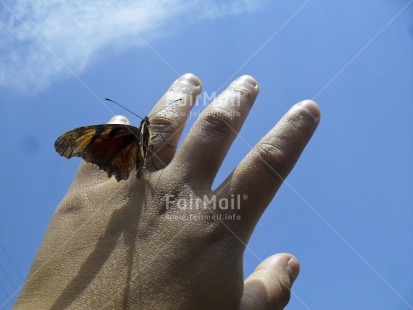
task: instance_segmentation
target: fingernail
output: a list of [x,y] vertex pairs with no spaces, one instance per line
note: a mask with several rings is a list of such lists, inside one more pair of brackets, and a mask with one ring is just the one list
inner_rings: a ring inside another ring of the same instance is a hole
[[318,119],[320,116],[320,109],[316,103],[314,101],[310,100],[305,100],[299,103],[299,105],[300,107],[305,109],[309,112],[310,112],[312,116],[316,119]]
[[176,80],[176,82],[181,81],[181,82],[183,81],[188,82],[197,87],[201,85],[201,80],[200,82],[199,78],[194,75],[190,73],[186,73],[188,74],[185,74]]
[[229,88],[231,88],[232,87],[238,91],[241,90],[246,90],[248,94],[250,94],[256,97],[259,91],[259,87],[257,81],[252,77],[248,75],[245,75],[240,77],[230,84]]
[[251,76],[247,75],[243,75],[234,81],[233,84],[248,84],[254,87],[257,87],[258,85],[257,81]]
[[295,281],[298,276],[300,270],[300,266],[297,260],[293,257],[291,257],[287,264],[287,269],[290,275],[290,277],[292,281],[292,283]]
[[117,116],[113,116],[109,121],[108,124],[124,124],[128,125],[130,124],[129,120],[125,117],[121,115],[115,115]]

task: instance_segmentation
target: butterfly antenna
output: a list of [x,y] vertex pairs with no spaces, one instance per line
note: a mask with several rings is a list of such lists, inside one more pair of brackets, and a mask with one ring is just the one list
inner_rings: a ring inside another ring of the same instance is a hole
[[112,102],[116,104],[132,114],[136,116],[142,120],[143,120],[142,117],[135,113],[129,109],[125,107],[119,103],[111,99],[107,98],[104,99],[111,102]]
[[150,117],[151,117],[156,114],[163,110],[172,104],[176,102],[184,100],[182,99],[184,98],[179,98],[181,99],[178,99],[168,103],[168,104],[160,109],[149,116]]

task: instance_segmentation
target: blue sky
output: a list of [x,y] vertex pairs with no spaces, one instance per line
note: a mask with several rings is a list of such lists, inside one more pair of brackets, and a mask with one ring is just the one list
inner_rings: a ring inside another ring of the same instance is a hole
[[[203,99],[220,92],[236,77],[248,73],[260,83],[260,94],[238,138],[234,143],[216,180],[217,185],[262,137],[294,103],[309,98],[314,99],[322,108],[322,119],[319,127],[295,168],[259,222],[245,255],[245,275],[249,275],[260,261],[276,252],[291,252],[299,258],[302,267],[288,309],[413,309],[413,142],[413,0],[367,0],[211,1],[106,1],[104,6],[92,1],[80,6],[68,1],[8,1],[0,0],[0,114],[4,118],[0,124],[1,187],[0,230],[0,309],[9,309],[26,275],[53,212],[68,188],[80,161],[63,159],[54,151],[53,142],[62,132],[84,125],[104,123],[123,110],[103,105],[100,99],[112,97],[144,116],[177,76],[189,72],[196,74],[203,82]],[[127,114],[135,125],[140,121]],[[192,116],[186,129],[195,121]]]

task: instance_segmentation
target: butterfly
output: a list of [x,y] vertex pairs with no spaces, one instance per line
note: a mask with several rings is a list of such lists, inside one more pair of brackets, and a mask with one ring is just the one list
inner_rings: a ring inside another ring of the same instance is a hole
[[[87,162],[94,164],[107,173],[108,177],[114,176],[117,181],[128,179],[132,170],[135,168],[137,173],[137,178],[140,178],[147,158],[147,151],[150,142],[153,138],[149,129],[150,123],[148,115],[143,118],[110,99],[105,99],[119,105],[140,118],[141,122],[139,127],[121,124],[106,124],[86,126],[73,129],[63,134],[55,141],[54,145],[57,152],[62,156],[67,158],[76,157],[81,157]],[[152,116],[173,103],[182,100],[182,98],[171,102],[166,106],[151,115]]]

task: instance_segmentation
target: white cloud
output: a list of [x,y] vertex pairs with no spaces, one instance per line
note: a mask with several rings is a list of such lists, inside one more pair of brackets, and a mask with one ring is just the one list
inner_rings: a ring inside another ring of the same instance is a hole
[[260,6],[260,0],[207,1],[197,0],[160,0],[156,1],[146,0],[117,0],[95,1],[45,0],[12,0],[7,2],[0,0],[0,86],[33,92],[46,88],[55,79],[73,73],[77,74],[85,70],[95,57],[101,57],[102,49],[110,45],[112,50],[122,50],[143,45],[142,37],[148,40],[165,32],[168,22],[180,20],[179,17],[190,14],[200,19],[209,18],[221,18],[226,16],[239,14],[253,10]]

